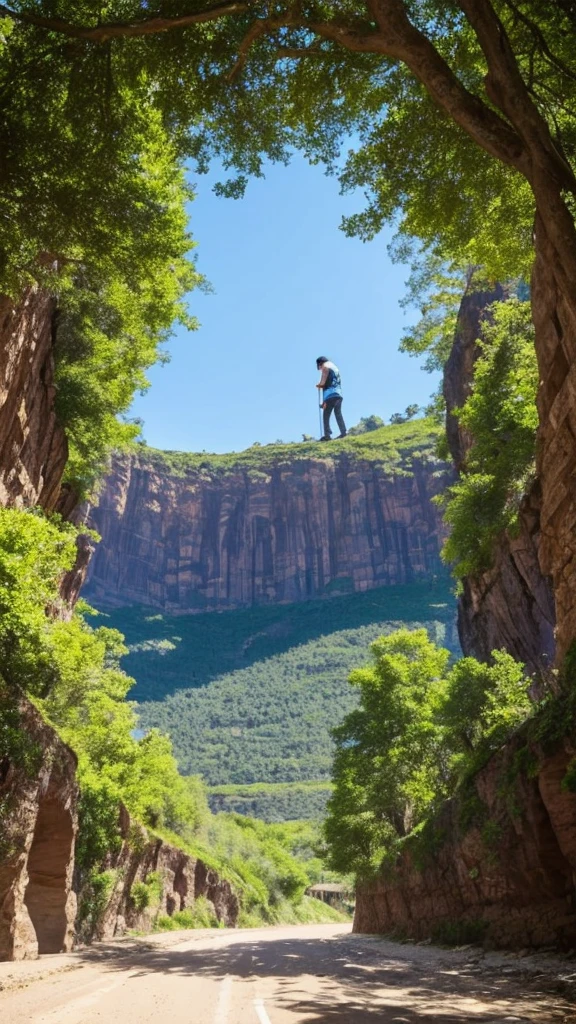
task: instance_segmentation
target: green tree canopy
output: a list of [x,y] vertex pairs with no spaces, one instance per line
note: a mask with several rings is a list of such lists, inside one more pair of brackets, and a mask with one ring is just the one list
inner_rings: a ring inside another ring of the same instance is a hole
[[175,320],[194,328],[183,298],[201,280],[188,256],[193,245],[187,227],[186,203],[193,195],[186,184],[178,148],[160,110],[151,101],[152,82],[144,73],[129,80],[120,70],[122,54],[94,46],[79,49],[43,31],[16,26],[5,18],[0,24],[0,291],[18,297],[24,287],[38,282],[58,296],[54,327],[58,418],[67,432],[70,454],[66,474],[77,495],[83,497],[102,468],[108,451],[138,436],[140,426],[117,420],[129,408],[135,391],[147,388],[145,370],[158,359]]
[[376,873],[386,855],[392,858],[407,835],[420,827],[446,797],[455,791],[467,774],[477,769],[532,712],[523,667],[504,651],[493,651],[491,665],[482,664],[473,658],[464,658],[448,668],[449,653],[430,641],[425,630],[401,630],[372,644],[373,665],[351,674],[349,683],[360,688],[360,707],[348,714],[342,725],[334,731],[336,750],[333,773],[334,793],[328,804],[328,815],[324,827],[330,866],[342,872],[353,871],[362,879]]
[[364,875],[379,865],[386,847],[398,836],[406,834],[422,817],[442,788],[443,766],[439,731],[436,720],[444,691],[449,652],[431,643],[425,630],[400,630],[371,644],[373,666],[351,672],[350,683],[361,690],[361,706],[348,714],[343,724],[334,731],[336,746],[333,775],[336,790],[329,801],[325,833],[331,852],[331,866],[340,871],[355,870]]
[[[450,0],[350,0],[265,3],[255,0],[209,4],[196,0],[142,7],[138,0],[112,0],[98,16],[88,2],[16,0],[1,7],[0,66],[0,240],[3,288],[14,288],[26,279],[70,277],[99,301],[86,323],[74,328],[72,344],[62,342],[61,409],[75,445],[70,473],[81,490],[115,435],[114,414],[127,409],[127,394],[144,383],[143,372],[178,311],[178,298],[192,282],[183,260],[182,184],[174,177],[179,160],[191,160],[201,172],[215,156],[232,175],[216,189],[223,195],[240,196],[249,176],[262,174],[265,159],[287,161],[295,147],[340,175],[343,188],[365,192],[369,205],[345,222],[345,231],[370,239],[387,220],[398,224],[401,240],[417,238],[441,260],[454,259],[458,266],[478,265],[499,279],[527,274],[531,262],[534,215],[538,210],[539,238],[546,236],[555,253],[559,287],[570,306],[576,277],[576,232],[574,228],[576,120],[573,115],[576,87],[571,48],[576,17],[571,0]],[[85,298],[72,304],[68,323],[77,324],[77,310],[91,305]],[[107,390],[97,368],[112,365],[111,387]]]
[[[97,18],[90,4],[59,0],[50,6],[26,0],[5,4],[5,90],[14,113],[6,123],[5,185],[31,259],[39,252],[62,252],[70,243],[73,211],[93,209],[99,215],[77,229],[99,250],[105,237],[98,224],[111,224],[133,181],[125,165],[139,151],[133,116],[152,107],[158,110],[178,155],[192,156],[202,170],[213,154],[235,169],[235,176],[220,186],[221,194],[240,195],[248,175],[262,173],[262,159],[286,160],[294,147],[342,172],[343,188],[365,189],[369,207],[346,222],[346,230],[369,238],[399,212],[402,231],[501,276],[526,269],[530,254],[535,194],[542,215],[568,226],[572,216],[562,196],[576,187],[571,161],[576,140],[573,107],[576,80],[570,66],[575,15],[570,2],[556,0],[544,5],[534,0],[425,0],[357,0],[269,4],[255,0],[209,4],[198,0],[145,8],[136,0],[113,0]],[[568,234],[554,243],[569,260],[574,239]],[[17,188],[27,170],[35,184],[27,198]],[[347,159],[340,155],[355,140]]]

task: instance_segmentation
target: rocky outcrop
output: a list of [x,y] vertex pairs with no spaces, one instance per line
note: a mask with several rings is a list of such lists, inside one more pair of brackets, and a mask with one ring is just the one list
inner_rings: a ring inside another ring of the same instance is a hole
[[505,298],[505,291],[500,284],[489,290],[477,290],[470,284],[462,299],[459,310],[455,335],[451,350],[445,365],[442,385],[444,398],[446,405],[446,427],[449,450],[458,473],[462,470],[473,439],[467,430],[461,424],[453,413],[464,405],[471,391],[475,363],[481,351],[479,343],[483,321],[488,314],[489,307],[495,302]]
[[223,470],[189,469],[179,476],[141,456],[116,462],[93,515],[93,524],[102,538],[92,561],[86,596],[101,604],[145,603],[174,613],[226,609],[267,603],[294,602],[324,595],[366,590],[378,586],[400,584],[432,576],[441,570],[439,553],[442,541],[441,516],[431,499],[444,485],[446,466],[415,456],[409,471],[395,471],[377,462],[345,455],[286,459],[282,464],[250,468],[239,465]]
[[573,877],[576,870],[576,795],[562,788],[562,782],[575,751],[567,741],[547,754],[526,740],[525,730],[491,759],[461,796],[450,800],[428,826],[427,832],[414,842],[408,841],[395,867],[374,882],[358,888],[354,929],[360,932],[398,933],[416,940],[433,939],[463,942],[482,939],[487,945],[514,948],[553,944],[572,949],[576,941],[576,902]]
[[[196,900],[201,897],[208,902],[215,916],[223,926],[236,927],[240,907],[238,898],[228,881],[222,878],[201,860],[152,835],[140,824],[131,820],[126,808],[122,808],[120,819],[122,843],[119,852],[108,856],[100,868],[107,873],[112,885],[105,905],[96,915],[83,917],[83,904],[90,904],[90,882],[80,888],[79,897],[81,935],[85,938],[107,939],[124,934],[127,928],[150,932],[157,918],[193,908]],[[140,908],[134,896],[138,883],[146,883],[148,879],[152,884],[149,906]]]
[[[109,854],[97,870],[107,873],[112,883],[103,905],[99,904],[97,915],[84,910],[90,899],[90,880],[75,869],[75,842],[77,830],[79,793],[76,778],[76,758],[28,700],[0,690],[0,960],[21,960],[72,949],[77,938],[88,941],[122,934],[128,927],[150,931],[158,914],[171,916],[178,911],[191,908],[200,896],[207,900],[217,920],[227,927],[236,926],[240,903],[230,883],[199,859],[154,836],[121,809],[120,818],[121,846],[117,852]],[[154,895],[149,907],[139,909],[133,895],[135,882],[145,882],[154,874]]]
[[464,580],[458,607],[458,629],[461,646],[465,654],[473,654],[481,660],[489,661],[492,650],[503,648],[525,665],[528,672],[546,678],[554,664],[555,640],[554,628],[555,616],[554,599],[549,579],[542,574],[539,561],[541,491],[537,481],[523,500],[519,514],[518,530],[514,534],[501,536],[495,545],[492,566],[487,571]]
[[5,690],[0,690],[0,878],[0,959],[19,960],[72,949],[76,912],[76,898],[72,888],[78,793],[75,775],[76,757],[27,700],[10,696]]
[[17,507],[40,505],[47,509],[55,508],[59,497],[61,481],[67,458],[67,444],[64,431],[57,422],[54,407],[55,392],[53,358],[53,342],[55,299],[37,287],[30,287],[16,304],[6,297],[0,297],[0,505]]
[[536,349],[540,374],[540,385],[537,398],[540,425],[537,467],[542,491],[539,556],[543,575],[551,577],[554,594],[557,625],[556,634],[557,660],[560,664],[576,637],[576,305],[574,298],[574,282],[561,282],[561,270],[556,251],[549,240],[542,224],[538,219],[536,233],[537,245],[532,280],[532,306],[537,340]]
[[[540,558],[541,537],[540,516],[542,497],[540,482],[536,481],[520,508],[518,530],[513,534],[502,534],[494,548],[492,564],[488,570],[465,580],[458,606],[458,628],[463,653],[488,661],[492,650],[503,648],[526,665],[528,673],[545,674],[555,662],[555,606],[550,578],[543,573]],[[450,450],[457,471],[462,471],[473,440],[452,413],[463,405],[470,391],[475,362],[479,354],[478,340],[483,319],[490,304],[504,297],[504,291],[498,287],[492,291],[467,293],[462,300],[454,344],[445,368],[443,388],[447,409],[447,433]]]

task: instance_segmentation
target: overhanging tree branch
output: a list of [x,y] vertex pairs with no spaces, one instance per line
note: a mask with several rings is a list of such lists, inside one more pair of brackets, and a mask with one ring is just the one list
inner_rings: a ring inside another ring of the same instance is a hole
[[[459,5],[473,29],[486,58],[489,71],[485,81],[488,95],[516,128],[528,147],[534,152],[536,148],[546,155],[549,174],[552,168],[560,186],[576,193],[576,178],[572,169],[555,145],[548,124],[531,98],[528,87],[523,78],[506,31],[490,0],[459,0]],[[533,181],[533,173],[527,172],[527,179]]]
[[368,0],[368,5],[386,41],[386,48],[383,52],[402,61],[422,83],[436,103],[488,153],[527,176],[529,171],[529,161],[523,140],[512,125],[502,117],[479,97],[468,91],[427,37],[409,21],[404,0]]
[[48,30],[69,37],[102,43],[114,38],[133,37],[157,34],[175,29],[181,29],[231,16],[247,13],[255,5],[249,1],[245,2],[236,2],[232,2],[210,5],[202,10],[173,17],[156,16],[140,21],[104,23],[94,27],[77,25],[60,18],[45,17],[34,13],[14,10],[0,3],[0,16]]
[[[35,13],[19,12],[0,4],[0,14],[68,36],[99,43],[118,37],[151,35],[213,21],[253,13],[255,17],[240,46],[236,62],[228,77],[233,78],[241,70],[251,48],[257,40],[283,28],[301,29],[350,51],[379,54],[404,62],[424,86],[437,104],[489,154],[530,178],[530,161],[526,147],[526,138],[517,132],[518,124],[511,118],[507,121],[506,106],[496,103],[504,117],[479,97],[468,91],[426,35],[411,23],[403,0],[366,0],[366,17],[338,17],[318,22],[304,12],[300,3],[287,3],[284,11],[267,18],[257,17],[260,6],[251,0],[232,0],[174,17],[155,16],[141,21],[109,23],[91,27],[75,25],[58,18],[46,18]],[[467,9],[476,5],[469,0],[462,0],[461,6],[478,34]],[[529,105],[534,106],[526,90],[525,95]],[[494,14],[491,4],[484,5]],[[531,117],[540,117],[535,109]]]

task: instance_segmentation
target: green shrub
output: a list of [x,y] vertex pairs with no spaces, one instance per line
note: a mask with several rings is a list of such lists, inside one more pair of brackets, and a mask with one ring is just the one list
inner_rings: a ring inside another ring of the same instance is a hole
[[464,830],[485,819],[484,809],[474,790],[469,794],[466,782],[478,769],[533,712],[523,667],[504,651],[493,651],[490,666],[471,658],[460,659],[448,670],[449,653],[433,644],[425,632],[401,630],[372,644],[374,664],[351,674],[350,682],[361,689],[360,705],[335,732],[337,749],[334,764],[334,793],[328,804],[329,813],[324,826],[330,867],[343,872],[351,870],[365,879],[382,869],[384,859],[390,871],[403,845],[409,847],[416,865],[422,865],[444,839],[434,823],[434,814],[441,801],[462,786],[459,826]]
[[155,930],[162,931],[169,931],[181,929],[199,929],[220,927],[220,923],[213,906],[205,897],[199,896],[190,907],[175,913],[171,916],[160,916],[155,924]]
[[137,881],[132,884],[130,891],[130,899],[135,909],[139,911],[143,911],[150,905],[151,899],[151,890],[144,881]]
[[93,930],[107,905],[119,875],[118,871],[113,869],[100,872],[93,870],[89,873],[88,878],[82,889],[78,915],[80,923],[88,926],[89,930]]

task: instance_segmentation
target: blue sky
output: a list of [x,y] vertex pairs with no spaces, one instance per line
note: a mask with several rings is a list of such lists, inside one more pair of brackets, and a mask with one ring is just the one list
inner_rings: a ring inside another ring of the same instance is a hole
[[197,245],[198,267],[213,284],[214,294],[193,293],[190,304],[202,327],[192,333],[179,329],[169,346],[171,363],[150,370],[151,388],[144,396],[136,398],[131,413],[144,419],[143,436],[152,447],[194,451],[238,451],[255,442],[300,440],[303,432],[318,435],[315,358],[322,353],[335,361],[341,370],[344,394],[343,410],[348,426],[373,412],[386,419],[412,402],[425,403],[436,384],[435,378],[419,369],[419,361],[397,352],[402,332],[411,319],[397,304],[404,294],[408,268],[392,264],[385,250],[391,235],[385,232],[370,244],[346,238],[339,228],[342,215],[361,208],[362,197],[340,197],[337,181],[297,156],[289,167],[270,166],[265,179],[250,181],[244,200],[219,199],[211,190],[216,176],[197,178],[197,198],[190,206],[190,223]]

